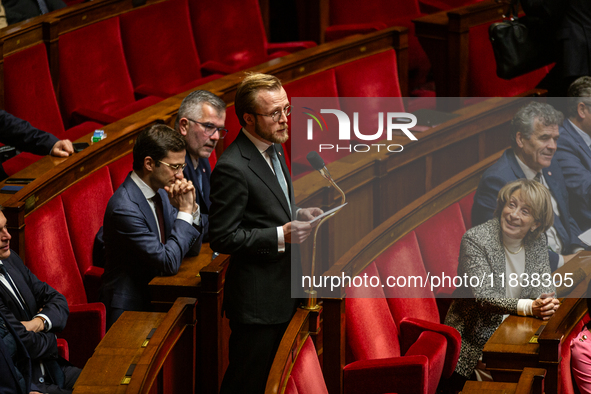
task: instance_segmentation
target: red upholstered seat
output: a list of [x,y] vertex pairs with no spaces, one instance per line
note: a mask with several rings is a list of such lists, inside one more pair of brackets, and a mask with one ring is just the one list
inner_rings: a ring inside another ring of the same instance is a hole
[[468,85],[469,97],[511,97],[519,94],[536,87],[539,82],[544,78],[548,71],[547,66],[540,69],[510,80],[505,80],[497,77],[496,72],[496,64],[492,47],[489,40],[488,31],[490,24],[483,24],[470,29],[469,37],[468,76]]
[[295,42],[283,44],[269,44],[265,35],[259,4],[257,0],[223,0],[213,1],[189,0],[195,44],[200,57],[203,62],[203,67],[213,72],[232,73],[267,61],[273,58],[315,46],[314,42]]
[[88,300],[98,301],[99,291],[103,268],[93,266],[92,256],[94,237],[102,225],[105,210],[113,191],[108,167],[104,167],[70,187],[61,194],[70,239],[77,264],[84,283]]
[[298,394],[328,394],[321,368],[315,347],[310,337],[308,337],[302,347],[293,366],[290,377],[292,389],[295,388]]
[[[373,388],[369,392],[381,392],[382,386],[388,382],[391,391],[402,393],[435,393],[445,365],[448,342],[446,338],[441,332],[449,333],[449,327],[417,319],[404,318],[397,324],[391,312],[382,287],[363,286],[359,287],[352,286],[347,289],[346,310],[346,332],[347,342],[356,361],[345,367],[345,382],[346,392],[362,389],[364,386]],[[359,276],[380,277],[375,263],[371,263]],[[372,378],[361,380],[357,375],[358,369],[374,367]],[[384,369],[389,369],[389,373],[385,374]],[[456,367],[454,362],[451,370]],[[414,382],[410,386],[407,382]]]
[[[303,132],[296,134],[292,134],[292,130],[306,130],[306,123],[298,124],[294,123],[293,111],[303,111],[303,108],[294,108],[292,110],[292,116],[288,117],[290,128],[290,132],[291,148],[288,152],[292,163],[292,172],[295,179],[312,170],[305,156],[312,150],[318,151],[318,144],[335,144],[337,139],[338,122],[336,116],[329,114],[323,115],[327,125],[327,130],[333,130],[333,135],[327,132],[321,133],[314,133],[314,140],[307,140]],[[340,104],[338,98],[338,93],[334,69],[330,69],[300,79],[289,83],[284,86],[289,99],[293,103],[293,97],[315,97],[334,98],[334,100],[327,99],[325,108],[340,109]],[[320,153],[326,164],[330,163],[349,154],[346,150],[337,151],[334,149],[321,152]],[[299,117],[300,121],[305,122],[305,117]],[[314,110],[319,112],[319,108]]]
[[473,192],[461,199],[458,203],[463,217],[466,230],[472,228],[471,213],[474,197],[476,191]]
[[76,365],[82,367],[93,352],[105,333],[106,312],[103,303],[88,303],[81,275],[73,251],[61,197],[58,196],[34,211],[25,218],[25,247],[26,263],[29,269],[41,280],[47,283],[66,297],[70,309],[70,313],[66,329],[59,335],[67,340],[71,349],[70,361]]
[[[122,184],[129,173],[132,169],[133,163],[133,157],[132,153],[130,153],[108,165],[110,176],[112,183],[112,188],[113,192]],[[104,211],[103,214],[104,217]]]
[[132,84],[128,71],[123,49],[118,16],[95,23],[60,36],[59,47],[60,81],[60,89],[62,108],[66,123],[79,123],[81,119],[92,119],[106,123],[111,123],[161,101],[160,97],[148,96],[136,101]]
[[437,276],[442,279],[444,275],[451,278],[434,291],[436,295],[450,297],[455,288],[450,282],[457,273],[458,260],[461,240],[466,230],[462,213],[458,204],[453,204],[448,207],[415,229],[416,234],[422,255],[426,271],[430,272],[431,276]]
[[415,34],[414,25],[411,21],[423,15],[420,10],[418,0],[379,0],[359,2],[354,0],[332,0],[330,6],[330,25],[326,30],[326,40],[330,41],[354,34],[364,34],[393,26],[403,26],[408,28],[409,62],[409,81],[412,89],[425,81],[430,68],[430,63]]
[[[4,80],[5,110],[15,116],[28,121],[32,126],[52,134],[61,139],[68,139],[75,140],[103,126],[99,123],[93,122],[85,122],[73,128],[65,129],[56,98],[52,82],[45,48],[44,44],[39,44],[22,50],[4,58]],[[27,153],[23,153],[5,162],[3,166],[8,175],[12,175],[43,157]]]
[[190,20],[187,0],[170,0],[163,2],[146,6],[120,16],[121,33],[128,69],[136,92],[162,97],[166,97],[190,90],[198,86],[220,77],[218,73],[204,78],[200,70],[201,66],[194,42]]
[[58,350],[59,356],[67,360],[69,360],[69,349],[68,344],[66,340],[62,338],[58,338],[57,341]]

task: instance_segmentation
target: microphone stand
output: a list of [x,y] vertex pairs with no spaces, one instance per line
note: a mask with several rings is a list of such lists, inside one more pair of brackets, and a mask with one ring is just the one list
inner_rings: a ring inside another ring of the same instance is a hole
[[[327,220],[339,212],[337,211],[322,218],[314,230],[313,243],[310,289],[305,291],[308,295],[307,304],[301,308],[308,310],[316,310],[320,309],[317,300],[317,292],[314,288],[313,280],[315,272],[316,248],[318,231],[321,225]],[[345,204],[346,198],[344,193],[333,180],[327,168],[325,166],[318,170],[323,177],[337,190],[341,193],[341,205]]]

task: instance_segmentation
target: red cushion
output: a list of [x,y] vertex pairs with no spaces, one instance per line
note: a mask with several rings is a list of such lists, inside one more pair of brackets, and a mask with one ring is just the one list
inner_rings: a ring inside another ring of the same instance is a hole
[[299,394],[298,391],[298,390],[291,376],[289,376],[287,381],[286,388],[284,394]]
[[234,105],[229,105],[226,109],[226,113],[225,128],[229,130],[223,141],[224,146],[224,150],[233,142],[238,135],[242,127],[239,122],[238,118],[236,114]]
[[149,97],[136,105],[132,83],[127,70],[127,66],[124,56],[118,17],[114,17],[73,31],[60,36],[59,54],[60,70],[60,90],[63,109],[68,122],[73,112],[79,109],[88,109],[105,113],[118,118],[126,116],[159,101],[159,98]]
[[469,38],[469,58],[468,75],[469,97],[493,97],[497,96],[506,97],[511,97],[531,89],[535,88],[547,72],[545,68],[540,69],[508,81],[497,77],[496,72],[496,64],[492,47],[489,40],[488,31],[490,24],[483,24],[470,29]]
[[259,4],[257,0],[223,0],[213,1],[189,0],[194,39],[201,61],[216,61],[230,66],[236,71],[259,64],[268,60],[265,46],[266,40]]
[[[346,331],[347,341],[356,360],[365,360],[400,356],[400,347],[398,339],[398,329],[390,312],[382,287],[361,286],[356,288],[354,284],[347,289],[346,308]],[[361,278],[365,273],[370,277],[379,275],[378,270],[373,262],[360,274]]]
[[[426,280],[427,276],[416,236],[414,230],[382,253],[375,261],[377,268],[382,279],[382,283],[386,284],[384,291],[391,312],[397,325],[399,325],[401,320],[406,317],[412,317],[432,322],[439,323],[440,319],[434,296],[428,286],[424,287],[406,282],[406,287],[392,286],[387,285],[388,277],[407,279],[411,276],[417,276]],[[400,280],[400,286],[405,285]]]
[[457,268],[461,239],[466,230],[463,217],[458,204],[453,204],[428,220],[415,229],[416,234],[422,255],[426,270],[432,277],[436,276],[442,279],[444,274],[449,278],[441,286],[433,290],[436,295],[444,295],[451,296],[455,288],[450,282],[457,273]]
[[353,0],[332,0],[330,10],[330,25],[336,25],[356,23],[367,23],[377,21],[385,22],[403,16],[407,16],[420,13],[419,4],[418,0],[376,0],[361,2]]
[[44,43],[29,47],[4,58],[4,90],[6,111],[21,119],[25,119],[35,127],[53,134],[59,138],[64,138],[65,131],[55,95]]
[[68,344],[66,340],[62,338],[58,338],[57,341],[58,350],[59,356],[67,360],[69,360],[69,349]]
[[409,349],[406,353],[405,357],[417,355],[426,355],[429,361],[428,376],[428,394],[435,394],[441,377],[445,361],[447,342],[443,335],[430,331],[426,331],[419,335],[418,339]]
[[[89,299],[98,300],[98,288],[96,283],[87,283],[86,273],[93,267],[92,254],[94,238],[103,223],[103,219],[107,204],[113,193],[111,180],[108,167],[104,167],[70,187],[61,194],[67,223],[74,253],[80,272],[85,281],[85,286]],[[89,291],[92,286],[92,295]]]
[[120,16],[121,32],[123,45],[129,71],[134,87],[142,86],[146,89],[164,93],[171,96],[197,86],[201,83],[200,61],[194,44],[187,0],[170,0],[163,2],[146,6]]
[[123,182],[129,173],[132,169],[133,165],[133,157],[132,153],[130,153],[108,165],[109,170],[112,183],[112,187],[113,191],[117,190],[117,189]]
[[291,372],[291,376],[299,394],[328,394],[328,393],[314,344],[309,336],[304,343],[298,355]]
[[70,239],[61,197],[59,195],[25,217],[25,243],[26,263],[29,269],[42,281],[47,283],[66,297],[69,305],[85,304],[87,300],[81,276],[75,258]]
[[9,176],[13,175],[37,161],[41,159],[44,156],[35,155],[31,153],[21,153],[7,160],[2,163],[4,170]]
[[465,227],[467,229],[472,228],[471,213],[474,197],[476,191],[473,191],[473,192],[463,198],[458,202],[461,210],[464,221]]

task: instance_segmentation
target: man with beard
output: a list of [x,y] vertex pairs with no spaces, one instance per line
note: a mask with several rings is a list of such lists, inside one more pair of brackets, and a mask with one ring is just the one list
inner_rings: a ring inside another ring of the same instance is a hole
[[224,291],[224,309],[230,321],[231,331],[229,353],[230,363],[222,384],[221,393],[264,393],[267,376],[277,349],[284,332],[298,305],[298,299],[291,297],[291,280],[301,278],[299,246],[310,234],[312,227],[309,221],[323,212],[318,208],[296,209],[293,188],[281,145],[288,139],[287,115],[292,111],[287,95],[276,76],[254,73],[246,76],[237,89],[235,101],[236,114],[243,128],[235,140],[221,156],[211,176],[210,242],[213,250],[231,255]]

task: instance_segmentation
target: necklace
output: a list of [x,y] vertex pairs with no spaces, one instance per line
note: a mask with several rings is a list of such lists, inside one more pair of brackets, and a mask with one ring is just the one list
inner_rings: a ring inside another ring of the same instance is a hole
[[511,251],[504,243],[503,241],[504,248],[509,252],[509,253],[514,255],[519,253],[523,248],[523,243],[521,243],[520,248],[515,252]]

